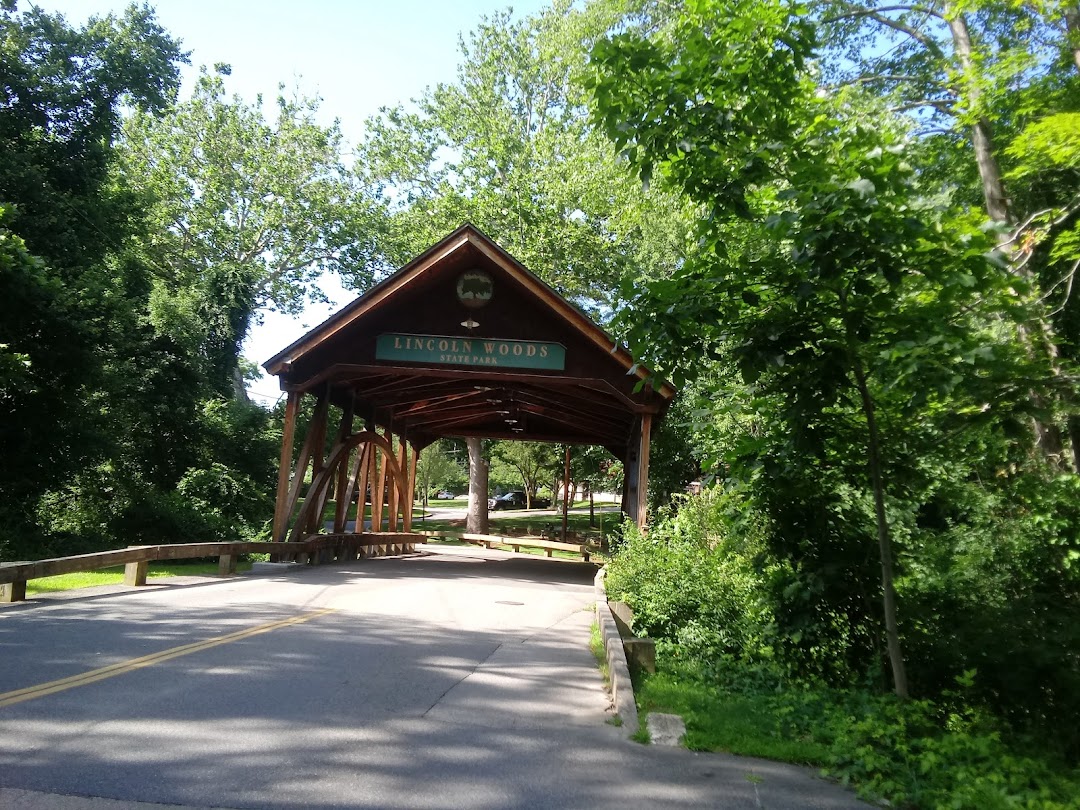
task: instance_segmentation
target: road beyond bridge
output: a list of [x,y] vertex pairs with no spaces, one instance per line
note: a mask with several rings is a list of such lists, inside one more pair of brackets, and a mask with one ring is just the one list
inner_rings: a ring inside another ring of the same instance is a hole
[[761,761],[637,745],[609,723],[608,698],[588,647],[594,567],[467,548],[447,548],[418,557],[372,559],[305,569],[275,578],[252,576],[42,599],[0,609],[0,806],[6,810],[124,810],[162,805],[204,808],[582,808],[690,807],[861,808],[846,791],[816,779],[803,769]]

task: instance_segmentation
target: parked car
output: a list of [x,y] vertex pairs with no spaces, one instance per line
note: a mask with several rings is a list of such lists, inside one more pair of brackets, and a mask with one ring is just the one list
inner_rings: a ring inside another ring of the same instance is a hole
[[443,490],[436,493],[435,498],[439,500],[450,500],[456,498],[456,495],[452,492],[448,490]]
[[[520,509],[525,509],[527,505],[526,493],[522,491],[512,491],[488,500],[489,510]],[[546,508],[550,506],[550,501],[540,497],[533,497],[531,505],[534,508]]]

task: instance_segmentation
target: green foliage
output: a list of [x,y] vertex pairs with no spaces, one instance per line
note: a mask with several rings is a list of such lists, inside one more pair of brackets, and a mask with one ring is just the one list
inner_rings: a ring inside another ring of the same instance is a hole
[[187,501],[187,505],[197,511],[206,522],[212,525],[217,540],[229,540],[234,539],[255,540],[263,527],[258,524],[266,521],[272,509],[267,487],[259,485],[247,477],[218,462],[213,462],[209,468],[188,470],[177,485],[176,493]]
[[367,122],[357,168],[371,189],[382,192],[393,212],[392,223],[378,245],[387,266],[400,266],[465,221],[470,221],[508,249],[516,259],[579,305],[606,318],[621,279],[665,273],[681,249],[681,238],[686,229],[682,206],[674,196],[659,189],[644,193],[618,163],[616,152],[588,122],[587,99],[580,83],[591,42],[620,20],[626,3],[614,0],[577,5],[559,0],[551,8],[518,22],[509,10],[496,13],[463,38],[457,81],[438,84],[410,107],[393,107]]
[[650,511],[654,513],[670,503],[674,495],[687,492],[689,483],[701,477],[701,449],[699,438],[694,434],[691,413],[692,392],[682,391],[669,409],[664,418],[652,432],[648,484],[648,500]]
[[529,506],[542,484],[557,478],[561,481],[563,470],[563,459],[558,447],[538,442],[499,441],[493,444],[491,450],[493,480],[508,479],[513,480],[515,488],[519,486],[525,491]]
[[942,699],[902,701],[856,689],[830,689],[818,683],[793,683],[764,670],[731,661],[719,674],[696,663],[670,659],[673,647],[658,646],[658,672],[638,686],[640,710],[679,713],[687,723],[686,745],[691,748],[765,757],[822,767],[825,774],[855,788],[861,797],[904,808],[1033,808],[1057,810],[1074,807],[1080,786],[1080,773],[1064,765],[1051,748],[1031,740],[1008,737],[992,717],[966,703],[966,692],[975,676],[971,670]]
[[132,433],[124,418],[143,409],[126,393],[148,383],[130,376],[133,366],[161,356],[140,321],[145,275],[139,266],[117,260],[116,252],[138,229],[139,213],[131,192],[110,184],[114,139],[123,109],[158,109],[170,99],[178,83],[179,45],[158,26],[150,9],[132,7],[121,17],[92,18],[82,29],[71,29],[63,19],[34,8],[20,15],[9,4],[0,9],[0,71],[6,79],[0,113],[0,205],[4,210],[0,233],[0,335],[6,382],[0,401],[0,416],[6,426],[0,437],[5,462],[0,477],[0,556],[39,557],[45,542],[36,515],[41,497],[126,451]]
[[[631,524],[624,525],[624,542],[609,563],[608,593],[635,608],[635,631],[657,638],[671,666],[686,666],[727,689],[768,692],[787,682],[881,686],[880,637],[872,600],[847,573],[867,563],[864,545],[843,546],[820,530],[797,547],[783,533],[797,513],[805,523],[843,532],[846,506],[838,500],[811,514],[809,504],[785,489],[790,511],[777,510],[772,490],[713,489],[681,500],[677,514],[662,513],[644,536]],[[1068,718],[1076,715],[1080,681],[1080,641],[1077,637],[1077,481],[1073,475],[1048,480],[1025,479],[1020,493],[969,481],[945,480],[931,505],[902,520],[905,572],[897,584],[905,616],[904,635],[913,679],[924,696],[948,696],[965,672],[979,675],[965,687],[965,704],[1001,719],[1002,727],[1052,740],[1063,755],[1076,758],[1080,740]]]
[[832,742],[826,773],[858,786],[861,796],[886,799],[900,806],[928,807],[997,808],[1026,807],[1052,809],[1072,807],[1080,784],[1080,774],[1070,773],[1052,758],[1025,755],[1017,741],[1007,746],[991,719],[961,703],[950,706],[923,700],[903,703],[890,699],[846,694],[840,706],[828,709],[824,719]]
[[[798,8],[730,0],[690,2],[663,33],[646,39],[631,31],[598,43],[593,53],[596,118],[644,181],[660,171],[709,212],[699,225],[697,247],[669,277],[639,282],[625,291],[630,305],[620,316],[635,353],[651,358],[679,384],[709,373],[701,355],[727,367],[710,393],[713,413],[736,406],[754,420],[755,428],[728,439],[727,460],[775,525],[769,551],[786,566],[775,614],[780,632],[817,669],[858,673],[872,653],[882,625],[897,693],[907,694],[893,576],[896,539],[903,537],[889,500],[904,499],[925,486],[924,467],[956,433],[953,450],[1010,429],[1032,395],[1015,381],[1025,379],[1044,396],[1058,391],[1049,369],[1023,352],[1020,326],[1029,315],[1027,289],[1007,269],[982,218],[935,202],[921,194],[904,125],[860,92],[820,93],[808,69],[814,35]],[[973,453],[962,456],[973,470],[985,462]],[[734,401],[718,394],[736,386],[742,392]],[[879,560],[881,586],[870,586]],[[876,541],[878,561],[865,553]]]
[[266,121],[260,97],[252,105],[237,97],[227,98],[222,73],[209,75],[204,69],[190,98],[157,115],[137,114],[126,123],[121,149],[121,183],[143,190],[151,223],[140,252],[155,274],[150,314],[156,328],[202,358],[219,394],[232,392],[240,346],[257,311],[267,306],[286,312],[298,312],[305,300],[325,300],[316,282],[322,271],[347,272],[354,285],[368,287],[372,277],[358,269],[368,266],[378,222],[375,206],[369,203],[342,162],[344,147],[338,126],[326,128],[316,123],[317,101],[278,95],[274,119]]
[[417,486],[425,505],[431,492],[435,490],[450,486],[460,488],[468,473],[461,466],[444,448],[440,441],[424,449],[417,463]]
[[635,633],[678,642],[680,654],[701,661],[714,661],[730,656],[749,662],[772,658],[770,640],[773,621],[766,583],[777,574],[778,565],[768,557],[763,541],[765,528],[741,496],[711,490],[699,497],[684,497],[677,513],[661,512],[644,536],[631,521],[624,524],[622,543],[608,567],[607,586],[610,597],[626,601],[635,610]]

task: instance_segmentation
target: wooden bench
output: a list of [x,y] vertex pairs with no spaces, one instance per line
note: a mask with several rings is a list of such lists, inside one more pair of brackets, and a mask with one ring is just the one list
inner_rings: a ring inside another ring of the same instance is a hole
[[548,557],[553,557],[552,551],[558,550],[580,555],[585,562],[590,561],[590,548],[584,544],[566,543],[533,536],[506,536],[466,533],[425,531],[415,533],[428,537],[460,540],[484,546],[486,548],[507,547],[512,548],[515,553],[520,553],[520,547],[543,549]]

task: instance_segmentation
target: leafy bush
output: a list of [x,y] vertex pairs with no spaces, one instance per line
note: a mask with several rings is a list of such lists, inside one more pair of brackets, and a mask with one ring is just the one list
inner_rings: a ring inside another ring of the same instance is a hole
[[1012,738],[992,715],[967,703],[973,680],[971,673],[939,700],[902,700],[861,689],[834,689],[819,683],[790,681],[778,675],[774,668],[740,662],[727,657],[715,669],[679,656],[675,645],[658,644],[658,674],[647,677],[637,690],[642,710],[675,711],[687,721],[686,745],[697,750],[715,750],[822,766],[826,774],[854,788],[864,798],[903,808],[943,808],[1063,810],[1080,806],[1080,772],[1071,770],[1043,746]]
[[262,523],[268,518],[271,505],[268,497],[253,480],[215,461],[208,469],[192,469],[187,471],[177,486],[177,494],[186,500],[190,508],[195,509],[211,527],[218,540],[254,539]]
[[621,546],[609,566],[607,585],[611,597],[626,600],[635,611],[635,630],[653,637],[676,642],[684,653],[704,661],[727,655],[749,660],[771,657],[772,614],[766,584],[778,568],[763,551],[761,524],[746,510],[746,502],[737,494],[712,490],[700,496],[681,498],[678,512],[661,512],[647,536],[630,523],[625,524]]
[[1048,477],[1026,474],[1007,482],[1007,487],[968,482],[946,484],[933,502],[936,525],[916,526],[911,534],[905,574],[900,584],[911,675],[924,694],[933,695],[949,689],[957,675],[972,668],[979,671],[968,697],[1007,719],[1014,728],[1056,740],[1070,757],[1080,758],[1080,728],[1065,719],[1080,717],[1080,581],[1073,556],[1080,545],[1080,479],[1073,475]]
[[863,796],[888,800],[892,805],[926,808],[977,808],[987,810],[1023,807],[1045,810],[1076,808],[1080,785],[1080,773],[1070,773],[1051,759],[1023,755],[1004,743],[994,720],[982,712],[964,706],[948,711],[940,704],[925,700],[901,702],[889,696],[861,696],[859,713],[835,710],[825,719],[831,739],[830,762],[825,772],[855,786]]

